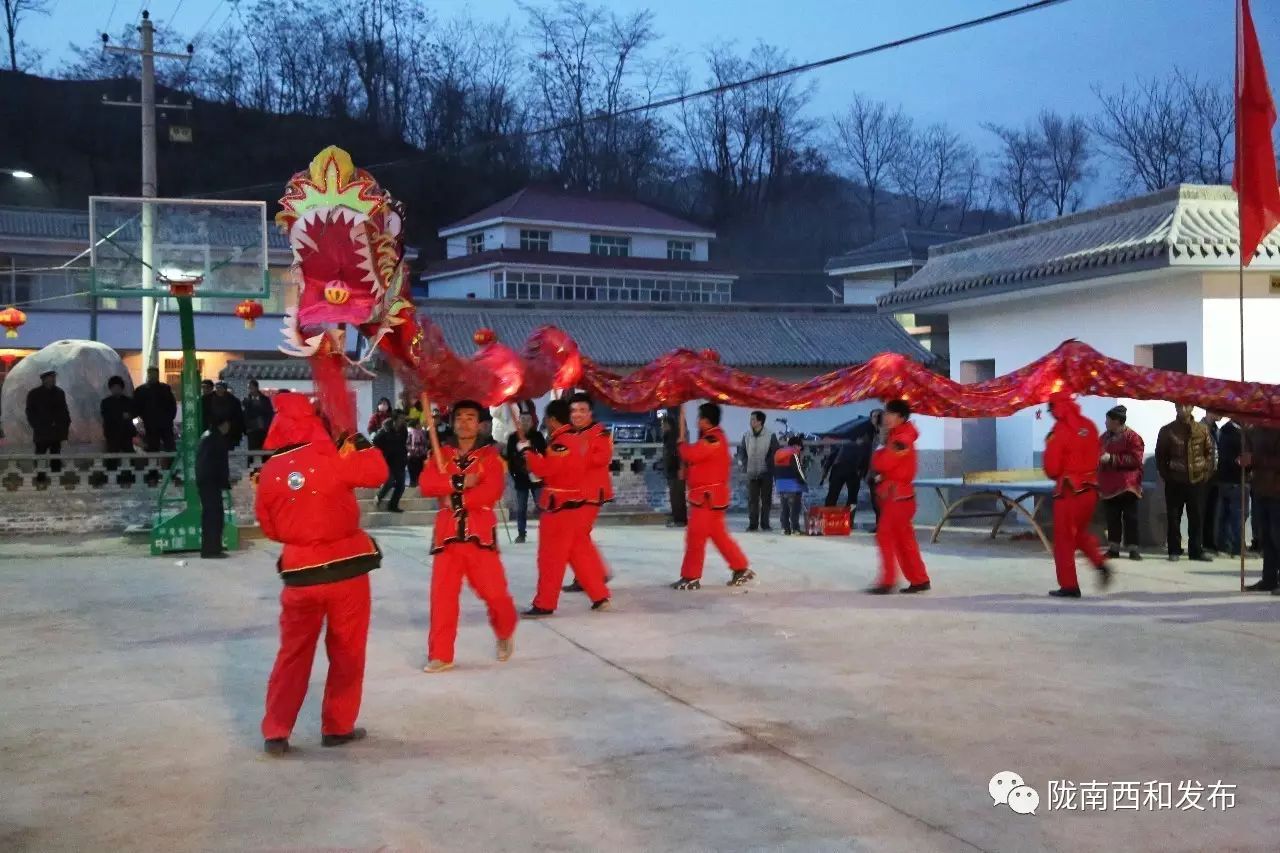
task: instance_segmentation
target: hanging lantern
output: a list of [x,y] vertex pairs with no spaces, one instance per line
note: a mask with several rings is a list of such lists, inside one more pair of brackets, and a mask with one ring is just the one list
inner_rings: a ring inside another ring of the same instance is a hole
[[478,346],[483,346],[495,342],[497,339],[496,333],[491,329],[487,328],[482,328],[473,333],[473,342]]
[[262,316],[263,312],[263,307],[258,301],[251,299],[246,299],[236,306],[234,314],[243,320],[246,329],[253,329],[256,319]]
[[18,329],[26,323],[27,319],[27,315],[22,311],[15,307],[11,306],[0,312],[0,324],[6,328],[5,336],[8,338],[16,338],[18,335]]

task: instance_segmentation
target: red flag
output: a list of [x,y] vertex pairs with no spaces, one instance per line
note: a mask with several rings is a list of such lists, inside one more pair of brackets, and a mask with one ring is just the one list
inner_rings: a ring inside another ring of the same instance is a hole
[[1251,262],[1259,244],[1280,221],[1280,185],[1277,180],[1277,167],[1272,138],[1272,129],[1277,117],[1248,1],[1240,0],[1237,13],[1236,116],[1236,152],[1232,185],[1238,196],[1241,257],[1244,266]]

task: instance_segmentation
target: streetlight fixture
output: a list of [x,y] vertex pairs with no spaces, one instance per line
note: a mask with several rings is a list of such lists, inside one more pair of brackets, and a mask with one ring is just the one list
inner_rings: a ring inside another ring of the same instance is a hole
[[9,169],[5,168],[0,170],[0,172],[4,172],[19,180],[29,180],[34,179],[35,175],[27,170],[19,169]]

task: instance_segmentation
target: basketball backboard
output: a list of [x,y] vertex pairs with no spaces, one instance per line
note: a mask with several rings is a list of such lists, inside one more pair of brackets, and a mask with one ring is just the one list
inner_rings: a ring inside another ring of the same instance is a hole
[[265,298],[268,294],[268,238],[265,201],[181,199],[94,196],[89,198],[89,227],[93,293],[105,297],[169,296],[169,282],[192,283],[201,298]]

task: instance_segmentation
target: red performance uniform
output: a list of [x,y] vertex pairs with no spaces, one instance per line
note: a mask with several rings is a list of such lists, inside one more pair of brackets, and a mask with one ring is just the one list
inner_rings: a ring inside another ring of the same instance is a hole
[[[452,663],[459,616],[459,600],[464,577],[487,607],[490,623],[497,638],[504,641],[513,635],[518,618],[508,587],[495,536],[496,516],[494,509],[502,498],[507,470],[494,444],[474,448],[467,454],[451,444],[441,447],[445,463],[443,472],[433,458],[429,458],[420,476],[419,487],[424,496],[438,498],[440,507],[434,527],[428,659]],[[463,480],[467,474],[477,474],[478,481],[468,489]]]
[[680,444],[678,449],[681,460],[687,464],[686,484],[689,520],[686,530],[685,552],[681,568],[681,577],[689,580],[702,578],[707,541],[711,541],[726,561],[731,571],[743,571],[749,568],[748,559],[728,532],[725,516],[730,500],[730,473],[732,461],[729,442],[721,428],[715,427],[701,434],[697,442]]
[[1098,500],[1098,473],[1101,445],[1098,429],[1090,420],[1084,417],[1076,401],[1066,394],[1054,394],[1049,405],[1057,421],[1046,439],[1043,467],[1048,477],[1056,482],[1053,510],[1054,526],[1054,556],[1058,583],[1062,589],[1079,590],[1075,561],[1075,551],[1080,550],[1094,566],[1099,568],[1105,563],[1098,541],[1089,528]]
[[917,455],[915,445],[919,432],[908,420],[891,429],[884,446],[875,451],[871,460],[871,468],[877,475],[875,491],[880,513],[876,531],[876,538],[881,558],[880,586],[896,585],[899,569],[909,584],[916,585],[930,582],[919,548],[913,524],[916,502],[913,484],[917,470]]
[[604,425],[595,422],[575,432],[581,439],[586,462],[582,482],[582,497],[587,504],[598,508],[613,500],[614,494],[610,467],[613,459],[614,445],[611,433]]
[[380,566],[381,553],[373,539],[360,528],[360,512],[353,490],[358,487],[376,487],[387,479],[387,467],[379,450],[371,447],[356,450],[350,442],[338,451],[304,395],[284,393],[275,397],[276,413],[264,447],[277,450],[261,469],[254,511],[264,535],[285,545],[277,564],[282,582],[279,650],[268,684],[262,730],[265,739],[289,738],[306,693],[318,638],[327,621],[326,649],[329,662],[321,718],[322,734],[341,735],[353,731],[361,703],[371,601],[368,572]]
[[532,606],[553,612],[557,606],[567,565],[572,564],[578,581],[593,603],[611,597],[605,581],[607,569],[591,537],[591,529],[599,508],[585,500],[583,489],[589,477],[587,443],[590,439],[566,426],[558,429],[550,436],[545,455],[526,448],[524,455],[529,471],[544,482],[538,502],[542,510],[538,544],[538,587]]

